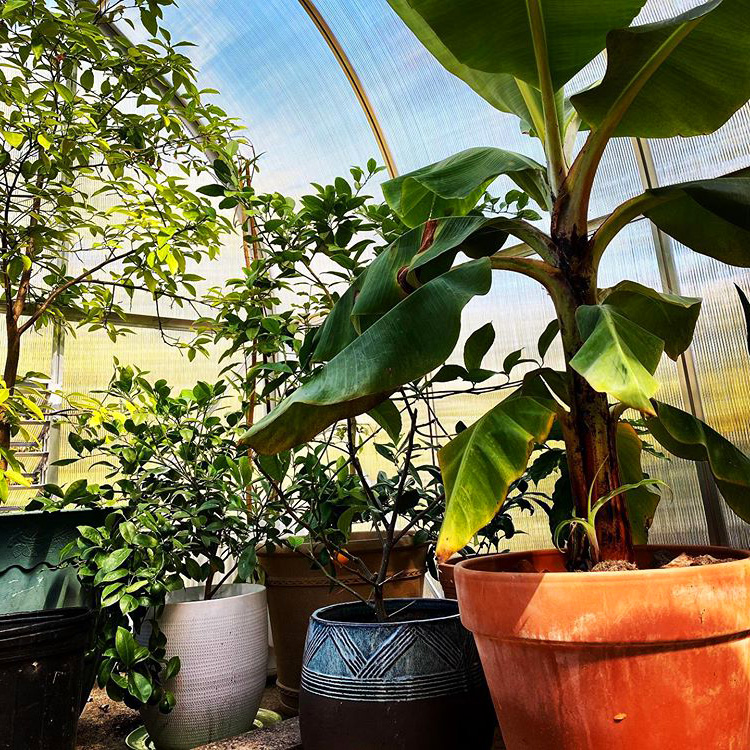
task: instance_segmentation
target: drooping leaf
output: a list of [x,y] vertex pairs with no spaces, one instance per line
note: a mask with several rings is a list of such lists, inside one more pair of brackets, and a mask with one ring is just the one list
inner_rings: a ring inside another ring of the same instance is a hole
[[509,74],[539,89],[540,80],[530,19],[530,4],[534,4],[538,9],[543,27],[541,34],[537,36],[542,58],[546,56],[554,89],[558,90],[603,49],[607,32],[614,28],[627,26],[645,4],[645,0],[608,0],[602,3],[583,0],[479,0],[468,3],[463,0],[389,0],[390,4],[423,43],[443,62],[445,56],[436,53],[435,36],[460,64],[473,70],[496,74]]
[[606,304],[578,307],[576,318],[584,343],[570,362],[571,367],[584,377],[595,390],[609,394],[623,403],[645,413],[654,413],[650,400],[657,390],[660,383],[653,377],[664,349],[663,341],[623,316],[613,308]]
[[437,545],[437,556],[443,561],[467,544],[477,531],[491,521],[503,505],[510,485],[523,474],[535,444],[544,442],[551,428],[556,413],[537,400],[524,396],[507,398],[488,412],[479,420],[448,443],[439,451],[439,461],[446,493],[446,512]]
[[625,280],[602,292],[602,300],[619,313],[664,341],[664,351],[674,361],[690,346],[702,303],[701,299],[662,293],[632,281]]
[[644,203],[643,213],[661,230],[695,251],[734,266],[750,267],[750,169],[737,174],[710,180],[702,180],[649,190],[646,195],[652,199]]
[[402,420],[400,412],[392,400],[387,399],[368,412],[368,413],[386,433],[394,443],[397,443],[400,436],[402,425]]
[[537,347],[539,356],[543,360],[547,353],[555,338],[559,335],[560,331],[559,322],[555,317],[547,326],[539,338]]
[[750,522],[750,459],[724,437],[696,417],[675,407],[654,400],[655,416],[647,419],[647,427],[656,440],[667,450],[678,457],[694,461],[706,461],[720,492],[731,509],[744,521]]
[[640,438],[632,426],[624,421],[617,424],[617,454],[622,484],[634,487],[625,493],[626,505],[631,526],[634,544],[648,544],[648,531],[651,527],[658,504],[661,498],[659,494],[651,491],[647,485],[637,486],[644,478],[641,460],[643,447]]
[[[412,279],[415,286],[425,283],[449,270],[459,252],[468,243],[472,249],[476,249],[471,243],[471,239],[495,220],[479,216],[446,218],[435,225],[431,247],[420,254],[425,228],[421,226],[406,232],[377,257],[368,268],[351,311],[353,326],[360,332],[365,330],[407,296],[408,292],[399,281],[399,271],[418,260],[418,280]],[[507,238],[507,232],[494,234],[493,243],[487,247],[483,255],[489,255],[501,248]]]
[[491,322],[482,326],[471,334],[464,345],[464,362],[465,366],[468,371],[479,369],[485,356],[495,340],[495,331]]
[[352,323],[352,311],[356,297],[363,282],[363,277],[361,274],[336,303],[317,332],[311,357],[311,362],[327,362],[352,342],[358,335]]
[[474,208],[488,186],[500,175],[507,175],[543,208],[550,205],[550,190],[546,181],[546,168],[527,156],[491,147],[469,148],[443,160],[398,177],[383,184],[383,194],[388,204],[407,226],[416,227],[431,218],[464,215]]
[[746,0],[710,0],[676,17],[651,24],[615,29],[607,35],[607,72],[601,84],[571,97],[572,104],[590,126],[609,132],[614,127],[612,135],[651,138],[698,135],[714,132],[750,98],[750,35],[744,32],[750,25],[750,2]]
[[474,296],[486,294],[491,286],[490,262],[481,258],[457,267],[416,290],[370,327],[309,380],[243,436],[243,441],[261,453],[276,453],[309,440],[337,420],[366,412],[378,405],[401,385],[421,377],[442,364],[453,351],[460,333],[462,309]]
[[744,291],[736,284],[735,285],[736,290],[739,297],[743,313],[745,324],[745,333],[748,352],[750,355],[750,301]]

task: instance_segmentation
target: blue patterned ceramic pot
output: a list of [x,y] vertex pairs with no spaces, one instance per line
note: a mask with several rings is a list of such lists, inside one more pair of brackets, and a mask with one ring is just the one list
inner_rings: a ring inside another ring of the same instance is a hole
[[430,599],[393,599],[385,602],[392,619],[385,623],[372,622],[371,610],[361,603],[339,604],[320,609],[311,618],[304,655],[300,697],[300,721],[304,750],[394,750],[404,748],[416,750],[486,750],[491,747],[495,723],[494,714],[473,637],[460,623],[457,601]]

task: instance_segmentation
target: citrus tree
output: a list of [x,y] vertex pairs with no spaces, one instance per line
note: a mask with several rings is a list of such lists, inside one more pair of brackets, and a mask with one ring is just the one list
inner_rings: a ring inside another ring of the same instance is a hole
[[[615,137],[659,138],[715,132],[750,96],[750,36],[737,32],[750,22],[749,0],[712,0],[671,19],[647,25],[630,26],[646,0],[571,3],[564,0],[516,0],[467,3],[456,0],[388,0],[393,8],[440,63],[501,111],[518,115],[525,131],[542,143],[547,164],[498,148],[474,148],[385,183],[384,196],[393,209],[411,229],[376,258],[330,315],[342,332],[339,349],[318,373],[247,433],[246,440],[258,451],[275,452],[306,440],[336,420],[372,409],[402,385],[442,365],[460,339],[462,310],[472,298],[489,292],[493,271],[519,272],[541,284],[553,300],[557,317],[548,334],[561,336],[565,366],[562,372],[543,367],[530,371],[520,388],[447,443],[439,453],[448,506],[437,550],[443,559],[459,548],[503,505],[510,483],[523,473],[534,446],[554,437],[564,439],[567,462],[558,502],[568,497],[576,517],[587,518],[589,499],[612,498],[596,513],[597,546],[576,534],[568,548],[574,565],[586,565],[594,558],[633,560],[635,542],[644,542],[660,497],[643,480],[640,437],[621,417],[627,408],[639,411],[654,439],[676,456],[707,463],[726,502],[743,519],[750,520],[750,460],[716,432],[690,414],[658,400],[655,372],[663,355],[676,359],[690,346],[701,300],[665,294],[628,279],[607,290],[599,287],[598,272],[603,254],[627,223],[642,216],[696,252],[735,266],[750,267],[750,174],[745,172],[648,190],[614,209],[593,232],[588,211],[593,186],[606,145]],[[518,213],[491,215],[475,209],[487,185],[502,174],[510,178],[550,216],[546,228]],[[565,85],[606,47],[607,69],[602,81],[568,98]],[[510,235],[532,248],[532,257],[514,257],[500,250]],[[573,145],[580,130],[588,134],[576,154]]]
[[[214,208],[211,198],[196,189],[204,172],[212,170],[225,180],[232,172],[234,123],[197,88],[193,66],[160,23],[162,7],[172,0],[6,0],[0,4],[0,295],[5,315],[5,359],[2,376],[10,401],[20,393],[19,365],[24,334],[54,322],[64,326],[74,317],[95,328],[106,328],[113,338],[120,332],[123,307],[136,292],[181,303],[183,294],[194,298],[196,277],[189,265],[218,252],[220,234],[231,226]],[[0,418],[0,449],[7,451],[14,428],[29,410],[39,416],[38,400],[21,391],[25,399],[17,409],[3,408]],[[130,17],[140,18],[150,37],[138,45],[112,31],[114,22],[126,23]]]

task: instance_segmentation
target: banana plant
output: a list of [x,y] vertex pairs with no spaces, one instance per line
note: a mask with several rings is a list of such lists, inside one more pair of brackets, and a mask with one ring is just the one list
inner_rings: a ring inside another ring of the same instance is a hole
[[[429,373],[445,360],[459,339],[462,309],[472,297],[488,292],[493,272],[517,272],[541,284],[553,299],[557,320],[548,331],[561,336],[564,370],[539,369],[527,374],[521,387],[439,450],[447,504],[437,552],[444,559],[463,546],[502,506],[509,486],[524,470],[534,446],[554,437],[564,440],[567,459],[564,487],[577,517],[588,518],[588,496],[610,498],[596,516],[597,545],[603,559],[634,560],[634,543],[644,543],[659,498],[643,484],[641,438],[621,416],[629,409],[637,409],[654,440],[676,456],[706,463],[730,508],[750,522],[750,460],[717,432],[690,414],[657,400],[656,368],[664,355],[676,361],[691,343],[701,300],[662,293],[628,280],[604,290],[597,281],[601,258],[621,230],[641,216],[696,252],[737,267],[750,267],[750,171],[649,189],[619,206],[595,225],[589,212],[592,189],[605,148],[614,137],[657,138],[711,134],[750,98],[750,35],[739,32],[750,24],[750,0],[712,0],[659,23],[632,25],[646,0],[571,3],[566,0],[389,0],[390,5],[437,60],[496,108],[519,116],[522,129],[542,144],[547,164],[495,147],[477,147],[385,183],[385,199],[411,230],[377,256],[330,315],[347,334],[315,376],[250,430],[245,439],[258,451],[273,453],[310,438],[334,421],[372,410],[401,385]],[[501,174],[511,179],[550,216],[544,228],[523,214],[485,216],[476,206],[487,187]],[[606,49],[607,69],[601,81],[567,98],[565,91],[576,74]],[[584,537],[568,547],[572,565],[585,565],[592,552]],[[502,252],[508,237],[516,237],[533,251],[528,258]]]

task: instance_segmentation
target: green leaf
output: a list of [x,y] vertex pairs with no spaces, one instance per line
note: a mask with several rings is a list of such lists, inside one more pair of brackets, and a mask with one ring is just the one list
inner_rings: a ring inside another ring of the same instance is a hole
[[242,440],[261,453],[276,453],[306,441],[340,419],[363,413],[375,407],[399,387],[423,376],[443,363],[452,352],[459,338],[462,310],[473,297],[488,293],[491,283],[491,269],[488,259],[480,259],[457,267],[419,288],[393,308],[244,435]]
[[[627,26],[645,4],[645,0],[607,0],[603,2],[560,0],[476,0],[470,3],[463,0],[389,0],[390,4],[417,36],[444,64],[445,54],[438,54],[436,39],[450,53],[456,62],[474,71],[510,75],[535,87],[541,87],[537,59],[547,59],[554,89],[558,90],[603,49],[607,32],[614,28]],[[530,22],[529,5],[532,1],[538,6],[544,27],[541,36],[545,44],[538,43],[539,49],[535,51],[535,41]]]
[[656,440],[667,450],[678,457],[694,461],[706,461],[720,491],[730,508],[744,521],[750,522],[750,459],[725,438],[699,419],[677,408],[654,400],[655,416],[646,420],[647,427]]
[[750,25],[750,4],[745,0],[711,0],[674,18],[651,24],[615,29],[607,35],[607,70],[602,84],[571,97],[573,105],[587,124],[610,135],[652,138],[699,135],[714,132],[750,98],[750,35],[744,32]]
[[431,218],[464,215],[473,209],[489,185],[500,175],[507,175],[543,207],[550,207],[550,189],[546,181],[546,169],[530,157],[496,148],[484,147],[468,149],[438,162],[385,182],[382,187],[385,200],[407,226],[415,227]]
[[509,397],[489,411],[479,420],[443,447],[438,454],[446,495],[446,512],[437,545],[437,556],[443,561],[467,544],[475,533],[493,519],[504,503],[510,485],[523,474],[535,444],[546,440],[555,417],[555,412],[539,401],[525,396]]
[[630,424],[621,421],[617,426],[617,453],[621,480],[625,484],[634,488],[625,493],[626,505],[632,532],[634,544],[648,544],[648,532],[652,524],[657,507],[661,498],[660,494],[651,491],[647,485],[636,486],[645,478],[641,462],[643,446],[638,435]]
[[352,313],[355,301],[359,293],[364,280],[364,274],[361,274],[335,304],[316,335],[314,349],[311,358],[311,362],[324,362],[328,361],[345,348],[359,335],[352,324]]
[[464,362],[465,366],[468,371],[479,369],[485,356],[494,342],[496,334],[492,323],[486,323],[470,335],[464,346]]
[[595,390],[611,395],[626,405],[648,414],[654,413],[650,400],[660,385],[653,376],[664,349],[663,341],[618,313],[615,309],[606,305],[580,306],[576,313],[576,318],[584,343],[570,362],[570,366],[586,379]]
[[728,176],[710,180],[702,180],[649,190],[643,198],[644,206],[642,213],[664,232],[695,251],[734,266],[750,267],[750,171],[745,170],[735,176]]
[[3,9],[1,14],[3,18],[10,16],[13,11],[23,7],[29,4],[30,0],[5,0]]
[[128,692],[140,702],[146,705],[153,692],[153,687],[149,679],[141,673],[135,672],[130,672],[128,676]]
[[662,293],[632,281],[625,280],[602,292],[601,299],[622,315],[664,341],[664,351],[674,361],[690,346],[702,303],[701,299]]
[[117,549],[107,555],[99,566],[102,571],[112,571],[118,568],[129,558],[132,553],[132,550],[128,548],[120,548],[122,549]]
[[493,232],[490,238],[483,235],[479,247],[476,239],[486,228],[494,226],[496,220],[478,216],[447,218],[437,222],[430,248],[420,252],[423,245],[424,226],[413,229],[401,236],[376,258],[368,268],[351,311],[352,322],[356,330],[364,331],[406,297],[408,293],[399,282],[400,269],[408,268],[407,283],[416,287],[429,281],[449,270],[459,252],[465,249],[473,258],[484,257],[492,254],[502,247],[507,239],[507,232],[501,231]]
[[137,644],[131,632],[122,626],[118,626],[115,637],[115,646],[117,654],[124,665],[128,667],[133,663]]
[[371,409],[368,413],[386,433],[394,443],[398,442],[401,433],[402,425],[402,420],[400,412],[392,400],[387,399],[373,409]]
[[167,663],[165,670],[165,679],[170,679],[174,677],[179,673],[181,666],[180,660],[178,656],[172,656]]
[[541,335],[538,340],[538,353],[543,361],[551,345],[560,332],[560,327],[558,319],[553,319],[547,326]]

